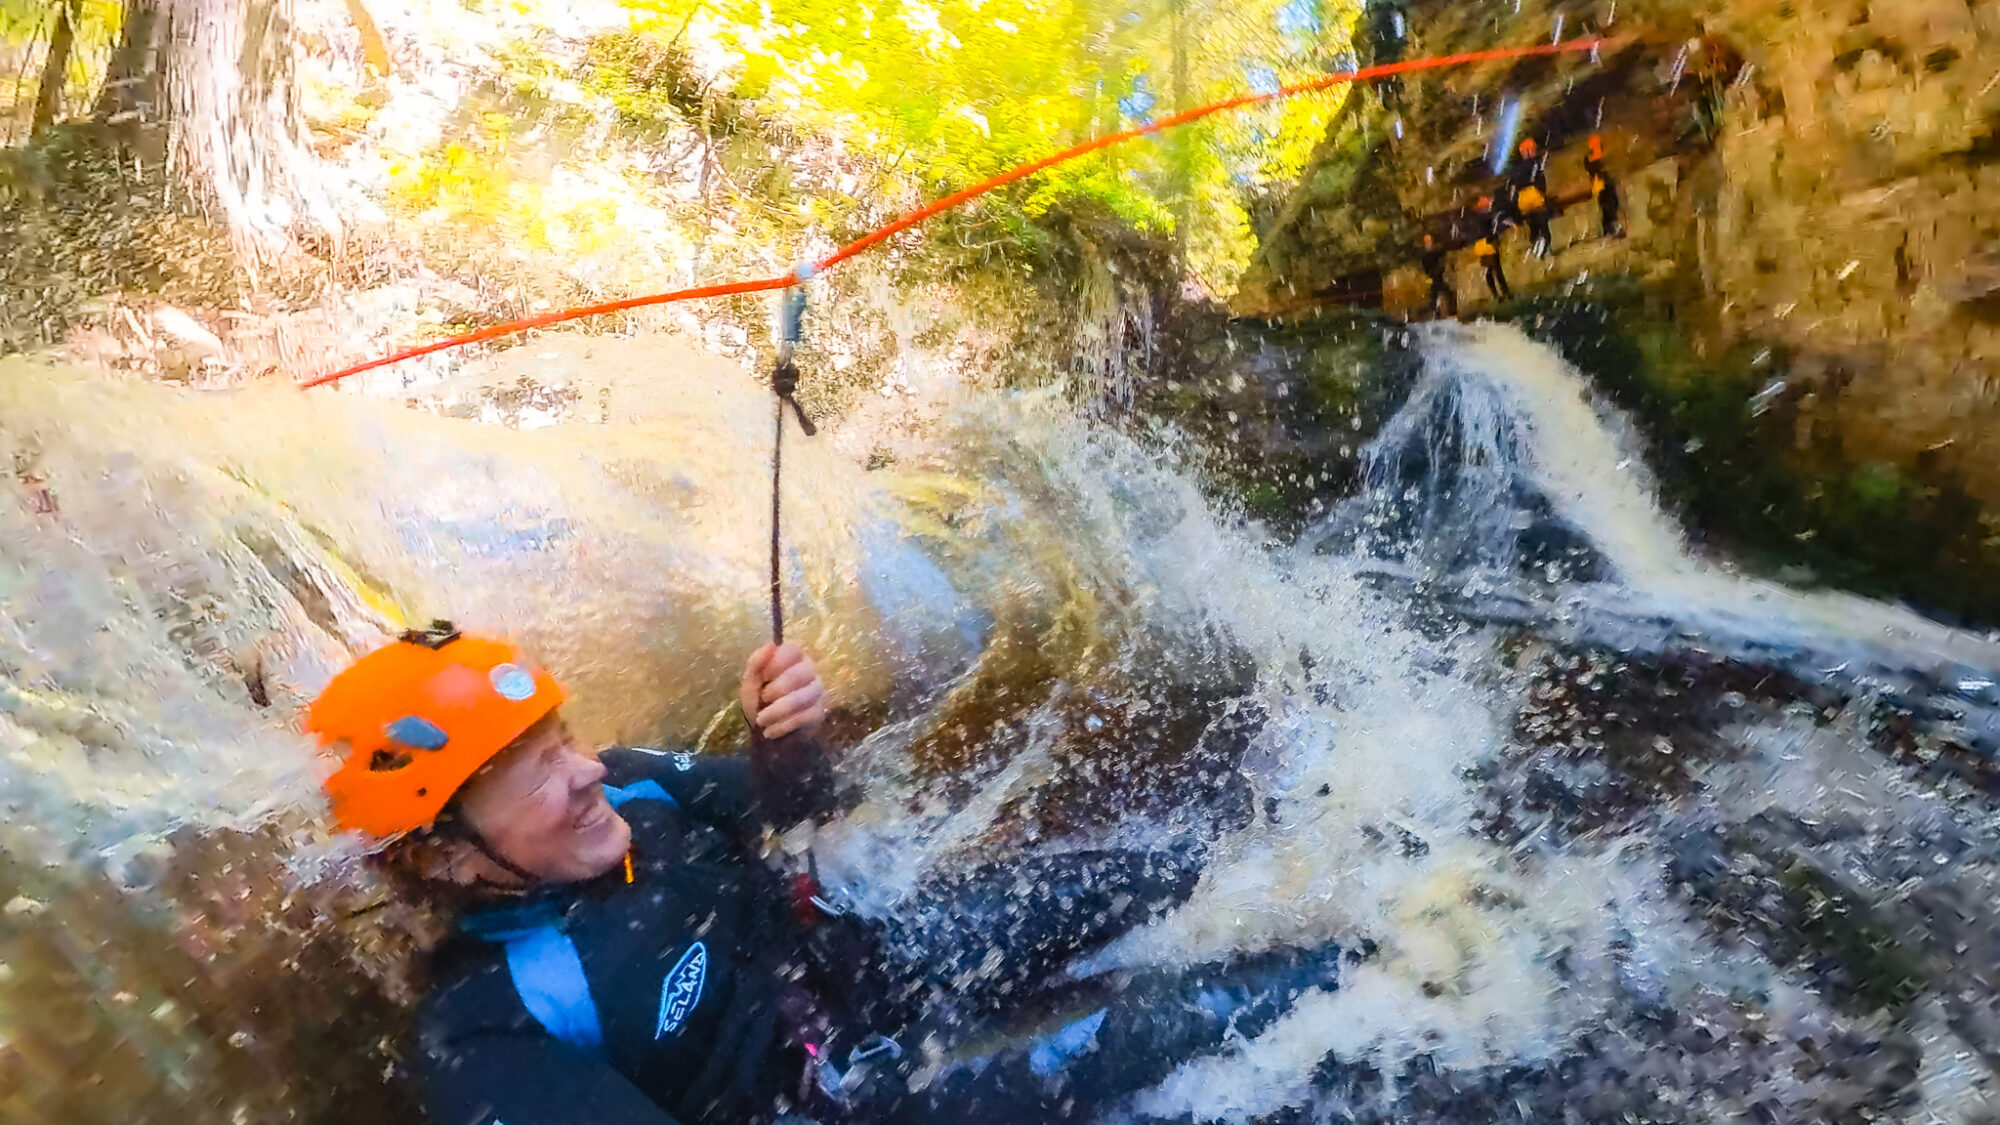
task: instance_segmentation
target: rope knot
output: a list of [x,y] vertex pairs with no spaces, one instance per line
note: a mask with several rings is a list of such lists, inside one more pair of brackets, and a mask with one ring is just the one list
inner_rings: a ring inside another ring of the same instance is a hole
[[781,404],[780,413],[782,418],[782,404],[789,404],[799,422],[801,429],[806,436],[816,435],[816,428],[795,398],[800,382],[799,372],[787,348],[776,364],[772,376],[772,387]]

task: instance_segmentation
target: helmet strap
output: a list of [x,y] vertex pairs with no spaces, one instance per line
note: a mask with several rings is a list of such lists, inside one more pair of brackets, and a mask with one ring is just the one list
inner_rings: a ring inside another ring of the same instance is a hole
[[446,838],[459,840],[469,845],[482,856],[508,873],[522,880],[529,887],[541,881],[539,877],[515,864],[500,854],[475,827],[448,808],[434,820],[431,828],[433,832]]
[[462,838],[484,857],[530,886],[541,881],[538,877],[508,860],[487,842],[481,834],[467,826],[463,832]]

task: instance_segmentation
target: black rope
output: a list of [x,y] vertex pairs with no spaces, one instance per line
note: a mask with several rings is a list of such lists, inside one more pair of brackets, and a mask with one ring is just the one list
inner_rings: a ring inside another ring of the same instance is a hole
[[781,506],[782,450],[787,404],[797,416],[802,432],[807,436],[813,436],[817,430],[794,397],[800,377],[791,356],[792,345],[789,341],[781,344],[779,359],[773,373],[772,383],[776,401],[772,465],[772,487],[770,553],[770,594],[773,644],[784,644],[784,625],[782,591],[782,510]]

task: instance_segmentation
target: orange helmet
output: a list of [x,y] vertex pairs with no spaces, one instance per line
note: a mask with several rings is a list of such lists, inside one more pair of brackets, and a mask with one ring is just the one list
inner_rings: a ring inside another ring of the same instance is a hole
[[564,701],[565,693],[553,677],[506,642],[462,635],[447,622],[436,622],[427,630],[407,632],[397,641],[364,656],[334,678],[310,706],[306,725],[324,747],[341,755],[342,765],[325,783],[338,827],[385,839],[430,824],[471,775]]
[[1538,144],[1531,138],[1524,138],[1520,143],[1518,147],[1520,154],[1525,157],[1534,157],[1538,152]]
[[1598,134],[1593,134],[1588,137],[1588,152],[1591,159],[1599,161],[1604,160],[1604,144],[1602,136]]

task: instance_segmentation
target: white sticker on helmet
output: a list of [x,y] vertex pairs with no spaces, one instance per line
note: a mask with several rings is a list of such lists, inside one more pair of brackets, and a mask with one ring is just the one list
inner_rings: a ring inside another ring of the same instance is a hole
[[505,699],[516,702],[526,701],[537,693],[534,676],[518,666],[511,664],[500,664],[490,671],[489,678],[494,690]]

